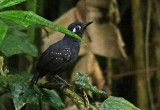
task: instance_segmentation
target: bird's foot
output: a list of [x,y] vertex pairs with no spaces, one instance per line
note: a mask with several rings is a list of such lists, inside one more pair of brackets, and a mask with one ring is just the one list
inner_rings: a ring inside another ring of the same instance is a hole
[[66,87],[68,87],[73,90],[72,86],[59,76],[57,75],[54,76],[54,77],[61,86],[61,90],[62,89]]

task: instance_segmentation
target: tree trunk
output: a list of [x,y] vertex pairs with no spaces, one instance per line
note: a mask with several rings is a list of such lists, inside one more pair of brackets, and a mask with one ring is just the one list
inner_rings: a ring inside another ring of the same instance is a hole
[[[132,15],[133,27],[134,41],[135,39],[134,43],[134,47],[135,63],[135,69],[143,69],[145,68],[144,53],[144,38],[143,23],[141,11],[140,8],[141,10],[140,0],[132,0]],[[142,73],[138,73],[136,77],[137,87],[137,101],[139,108],[141,108],[143,110],[148,110],[148,98],[147,91],[146,76],[144,72],[140,72]]]
[[[154,41],[153,41],[155,45],[156,61],[156,65],[158,69],[159,70],[160,68],[160,37],[159,39],[160,33],[160,7],[159,9],[160,2],[157,1],[159,0],[154,0],[153,3],[154,3],[155,9],[153,15],[153,25],[154,23],[153,28],[153,35]],[[155,93],[156,99],[155,97],[156,101],[156,107],[159,108],[160,106],[160,71],[158,71],[156,73],[155,83],[156,82],[155,89]]]

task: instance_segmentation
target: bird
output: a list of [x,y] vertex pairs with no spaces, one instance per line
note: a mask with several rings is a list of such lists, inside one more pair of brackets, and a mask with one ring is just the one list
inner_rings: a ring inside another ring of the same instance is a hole
[[[30,83],[30,86],[28,87],[32,87],[32,86],[37,83],[38,79],[43,77],[44,76],[48,74],[54,76],[58,77],[61,81],[62,79],[58,75],[58,74],[63,72],[76,61],[77,58],[80,50],[81,41],[66,34],[65,35],[60,41],[59,41],[49,46],[41,55],[38,61],[36,68],[37,72],[34,75]],[[83,34],[88,26],[91,24],[92,24],[93,21],[89,21],[91,22],[84,22],[86,23],[79,22],[75,22],[71,24],[68,26],[68,30],[69,30],[78,35],[82,38]]]

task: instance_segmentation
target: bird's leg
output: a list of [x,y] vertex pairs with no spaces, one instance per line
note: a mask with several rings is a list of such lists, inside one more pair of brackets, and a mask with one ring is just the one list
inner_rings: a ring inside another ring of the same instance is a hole
[[62,83],[63,84],[62,88],[66,87],[66,86],[72,89],[70,84],[68,83],[63,79],[59,76],[57,75],[54,76],[54,77],[57,81]]

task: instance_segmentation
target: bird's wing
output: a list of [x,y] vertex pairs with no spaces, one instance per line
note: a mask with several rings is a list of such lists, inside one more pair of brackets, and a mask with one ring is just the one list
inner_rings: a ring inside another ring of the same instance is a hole
[[[42,76],[46,74],[52,74],[57,73],[63,71],[66,67],[70,65],[70,63],[72,63],[71,59],[72,57],[73,56],[70,48],[66,48],[60,47],[56,48],[52,47],[49,47],[41,56],[37,65],[37,67],[38,73],[39,71]],[[53,73],[50,73],[51,72]]]

